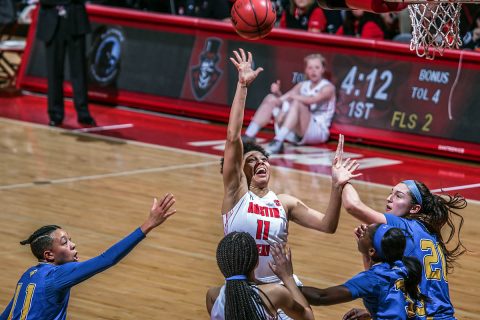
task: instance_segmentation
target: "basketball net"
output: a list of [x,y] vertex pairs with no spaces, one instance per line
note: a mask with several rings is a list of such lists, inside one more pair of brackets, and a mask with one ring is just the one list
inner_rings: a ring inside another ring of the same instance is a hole
[[442,56],[445,49],[458,49],[462,44],[459,33],[460,14],[461,8],[461,3],[433,1],[428,2],[409,4],[408,7],[413,29],[410,49],[415,50],[418,56],[433,60],[437,52]]

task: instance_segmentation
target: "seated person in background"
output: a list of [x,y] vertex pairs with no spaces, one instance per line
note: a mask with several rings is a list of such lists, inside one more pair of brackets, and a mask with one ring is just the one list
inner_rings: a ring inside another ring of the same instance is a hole
[[350,11],[346,11],[346,15],[342,25],[335,34],[340,35],[346,35],[358,37],[368,39],[381,40],[385,39],[385,32],[386,28],[383,20],[380,15],[368,12],[361,10],[352,10]]
[[276,135],[266,150],[270,155],[283,151],[283,144],[285,140],[300,145],[322,143],[329,139],[329,130],[335,111],[336,97],[334,84],[324,78],[325,66],[325,58],[320,54],[312,54],[305,57],[305,73],[307,80],[298,83],[290,90],[282,95],[279,80],[271,85],[271,93],[266,96],[257,110],[242,139],[245,142],[255,142],[255,137],[261,128],[269,124],[273,115]]
[[271,251],[275,262],[270,264],[270,269],[282,280],[283,284],[275,283],[261,284],[257,285],[254,270],[258,263],[259,255],[255,239],[247,232],[232,232],[224,237],[220,242],[217,249],[217,263],[225,279],[224,286],[210,288],[207,293],[206,300],[207,310],[212,320],[234,319],[263,320],[279,319],[277,312],[280,308],[289,316],[295,319],[314,319],[313,311],[300,291],[294,279],[290,252],[277,243],[271,245]]
[[311,32],[323,32],[334,33],[342,23],[340,11],[336,10],[324,10],[318,6],[315,0],[290,0],[289,4],[284,9],[282,13],[279,26],[282,28],[297,29],[305,30]]

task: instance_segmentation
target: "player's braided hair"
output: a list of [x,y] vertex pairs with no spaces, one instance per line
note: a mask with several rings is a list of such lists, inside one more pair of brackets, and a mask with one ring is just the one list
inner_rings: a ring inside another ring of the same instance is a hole
[[55,225],[47,225],[38,229],[25,240],[19,242],[22,245],[30,244],[30,247],[33,254],[39,261],[44,259],[43,255],[45,251],[50,248],[53,242],[53,238],[51,237],[51,233],[56,230],[62,227]]
[[[418,286],[422,278],[422,265],[416,257],[404,256],[404,253],[406,245],[406,237],[403,231],[398,228],[391,228],[390,230],[386,231],[381,241],[381,246],[383,254],[383,261],[389,263],[392,267],[396,261],[402,261],[407,270],[407,275],[404,279],[405,292],[415,301],[422,300],[425,302],[429,300],[426,296],[420,293]],[[372,234],[372,239],[379,226],[379,224]]]
[[[461,241],[460,236],[460,232],[464,222],[464,218],[453,210],[463,209],[467,206],[467,202],[463,196],[456,194],[454,196],[448,195],[441,196],[432,193],[424,183],[414,180],[421,194],[422,200],[421,208],[419,212],[415,214],[411,214],[408,218],[420,220],[430,232],[435,234],[439,240],[440,245],[446,260],[447,268],[447,272],[452,272],[454,267],[453,262],[467,250]],[[453,249],[449,250],[446,246],[454,237],[456,232],[456,244]],[[443,234],[448,236],[446,242],[441,234],[442,228],[447,225],[447,231]],[[414,196],[410,193],[412,200],[412,204],[418,204]],[[453,219],[458,219],[458,231],[456,225]]]
[[[248,276],[256,267],[258,260],[258,251],[255,241],[250,234],[243,232],[233,232],[224,237],[220,242],[217,249],[217,262],[220,269],[225,278],[237,275],[244,275]],[[226,282],[225,295],[225,319],[230,320],[246,320],[267,319],[263,303],[257,291],[245,280],[230,280]]]
[[[249,152],[254,151],[258,151],[264,155],[268,160],[269,155],[264,148],[260,145],[255,143],[248,142],[243,144],[243,155],[247,154]],[[224,158],[223,157],[220,160],[221,169],[220,167],[220,173],[223,173]]]

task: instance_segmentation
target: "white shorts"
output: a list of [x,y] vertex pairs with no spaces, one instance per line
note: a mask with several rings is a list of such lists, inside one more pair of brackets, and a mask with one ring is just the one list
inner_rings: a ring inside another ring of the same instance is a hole
[[[317,144],[326,142],[329,138],[329,128],[322,119],[321,117],[314,117],[312,114],[309,124],[305,133],[303,137],[300,137],[293,132],[290,132],[287,136],[285,140],[298,145],[302,145]],[[275,123],[274,127],[276,135],[280,131],[280,127]]]

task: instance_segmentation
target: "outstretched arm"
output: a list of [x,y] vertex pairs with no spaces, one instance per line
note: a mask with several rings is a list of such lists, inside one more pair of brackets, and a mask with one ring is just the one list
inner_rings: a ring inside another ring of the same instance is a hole
[[346,183],[351,179],[362,175],[354,173],[358,166],[355,160],[348,159],[344,161],[343,154],[344,136],[340,135],[334,160],[332,166],[332,183],[329,203],[325,214],[308,207],[304,203],[292,196],[283,196],[287,200],[286,204],[289,210],[289,216],[291,220],[303,226],[328,233],[333,233],[337,230],[342,200],[342,191]]
[[96,274],[105,270],[119,262],[123,258],[152,230],[160,225],[176,212],[172,207],[175,202],[173,195],[169,193],[164,198],[159,201],[155,198],[149,216],[142,225],[129,235],[111,247],[106,251],[100,255],[84,262],[71,262],[59,266],[56,270],[48,285],[53,287],[54,290],[60,290],[68,288],[86,280]]
[[342,197],[342,201],[343,205],[347,211],[349,213],[353,216],[359,220],[364,223],[370,224],[375,223],[385,223],[387,222],[384,214],[380,212],[376,211],[368,206],[362,202],[356,190],[351,184],[347,184],[343,189]]
[[[247,190],[248,186],[241,184],[243,173],[242,167],[243,151],[243,147],[241,139],[241,132],[244,116],[245,103],[247,95],[247,88],[264,68],[252,69],[252,55],[249,51],[246,55],[244,49],[239,49],[239,52],[234,51],[235,58],[229,58],[238,70],[238,81],[235,94],[230,112],[224,153],[223,172],[222,170],[225,195],[222,207],[222,214],[231,209],[236,201],[235,194],[244,194]],[[239,190],[242,188],[246,190]]]
[[288,291],[287,293],[282,287],[279,287],[277,291],[279,299],[274,299],[280,302],[275,307],[282,310],[291,317],[297,319],[314,319],[313,312],[309,304],[297,286],[293,277],[293,269],[290,249],[286,249],[285,246],[278,243],[273,243],[271,246],[271,252],[274,262],[269,262],[271,270],[282,280],[283,284]]
[[301,287],[301,291],[310,304],[315,306],[326,305],[330,305],[342,303],[347,302],[354,300],[348,288],[342,285],[338,285],[340,286],[335,286],[324,289],[317,288],[313,287],[306,287],[308,286]]

